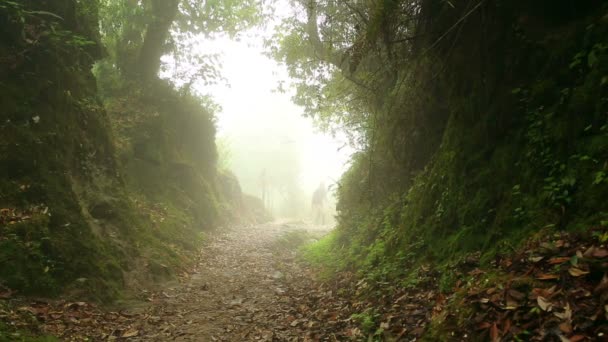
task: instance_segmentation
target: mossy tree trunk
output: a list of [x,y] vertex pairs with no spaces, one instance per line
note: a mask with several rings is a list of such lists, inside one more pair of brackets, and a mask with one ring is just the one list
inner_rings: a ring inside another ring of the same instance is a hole
[[143,80],[149,80],[155,78],[159,70],[162,56],[164,52],[165,43],[171,26],[178,12],[180,0],[150,0],[152,18],[147,26],[144,41],[139,53],[137,63],[135,67],[137,76]]

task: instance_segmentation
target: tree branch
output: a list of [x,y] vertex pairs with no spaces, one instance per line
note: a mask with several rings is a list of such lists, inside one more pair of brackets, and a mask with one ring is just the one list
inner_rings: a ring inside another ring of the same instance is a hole
[[307,4],[305,5],[307,13],[306,31],[309,37],[309,41],[311,44],[316,57],[323,61],[324,61],[337,67],[345,78],[357,85],[365,89],[372,90],[361,80],[356,78],[350,70],[349,63],[350,65],[350,57],[346,54],[338,54],[328,50],[321,40],[320,37],[318,27],[317,4],[316,0],[308,0]]

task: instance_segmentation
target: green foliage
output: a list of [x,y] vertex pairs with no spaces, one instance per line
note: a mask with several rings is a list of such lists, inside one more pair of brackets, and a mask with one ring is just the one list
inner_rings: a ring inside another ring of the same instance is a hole
[[[356,270],[361,277],[377,282],[392,282],[406,287],[419,285],[421,272],[440,271],[439,290],[449,292],[458,280],[467,281],[453,269],[473,252],[479,257],[481,267],[492,262],[497,254],[512,253],[519,243],[541,229],[546,233],[556,229],[583,230],[605,219],[608,184],[606,180],[608,152],[607,120],[608,96],[606,85],[608,24],[602,16],[607,6],[595,4],[594,15],[569,17],[559,29],[533,27],[517,19],[531,9],[525,3],[492,5],[483,12],[498,24],[479,35],[480,19],[461,5],[423,1],[417,26],[411,31],[421,34],[396,46],[375,35],[389,27],[388,37],[409,31],[405,28],[397,34],[393,26],[409,22],[410,13],[406,10],[389,14],[369,3],[342,7],[339,3],[315,1],[318,18],[317,30],[324,44],[337,39],[333,51],[346,62],[338,66],[329,54],[318,53],[310,26],[302,16],[289,19],[269,44],[271,55],[287,64],[291,76],[296,78],[297,101],[326,128],[344,127],[356,136],[353,140],[360,151],[353,156],[349,170],[343,175],[338,192],[338,228],[331,236],[307,248],[307,258],[331,271]],[[353,48],[362,53],[359,64],[352,66]],[[382,73],[379,63],[394,69],[389,75]],[[436,340],[446,338],[439,331]],[[335,14],[341,23],[331,21]],[[392,23],[391,15],[401,18]]]
[[376,328],[378,324],[377,322],[379,315],[372,310],[368,310],[364,312],[352,314],[350,318],[359,324],[363,333],[368,334],[374,333]]
[[227,138],[217,139],[216,142],[218,154],[218,170],[229,170],[231,166],[232,160],[232,155],[233,153],[231,149],[230,142]]
[[301,250],[304,260],[305,260],[312,265],[320,268],[321,272],[320,274],[322,278],[328,279],[335,275],[340,270],[344,268],[344,256],[342,255],[342,251],[336,241],[338,235],[334,232],[331,232],[317,242],[308,245],[304,245]]
[[[1,117],[0,162],[0,278],[3,284],[24,294],[51,296],[65,291],[103,301],[119,298],[126,282],[145,282],[167,279],[175,271],[194,259],[205,231],[219,224],[223,209],[233,210],[218,183],[213,104],[209,99],[194,96],[186,90],[178,91],[165,82],[155,80],[143,85],[125,78],[115,64],[120,48],[128,50],[133,45],[119,39],[109,45],[110,57],[96,65],[94,70],[104,103],[100,103],[90,70],[94,60],[100,57],[97,28],[99,16],[96,1],[22,2],[2,1],[0,11],[8,19],[1,24],[0,62],[3,66],[0,99],[5,107]],[[136,17],[138,13],[121,13],[125,9],[104,7],[102,22],[104,29],[104,42],[113,34],[123,35],[141,22],[116,23],[128,16]],[[122,7],[134,2],[111,2]]]
[[0,323],[0,341],[23,342],[58,342],[59,340],[52,336],[39,336],[35,335],[30,332],[26,331],[16,330],[13,328],[9,327],[2,323]]
[[[218,71],[219,63],[218,56],[205,53],[192,47],[198,46],[194,42],[197,36],[213,37],[222,34],[233,36],[262,22],[266,15],[263,4],[255,0],[222,1],[177,0],[158,2],[153,1],[103,0],[100,3],[100,25],[102,39],[109,52],[109,67],[116,69],[126,77],[134,75],[142,62],[147,58],[160,59],[161,55],[171,53],[171,67],[163,69],[179,80],[176,85],[188,87],[199,78],[208,84],[222,79]],[[143,56],[141,50],[149,46],[154,46],[155,56]],[[158,28],[161,31],[156,37],[147,33]],[[158,23],[166,21],[170,24],[158,27]],[[153,60],[153,64],[160,65],[160,60]],[[159,71],[156,67],[154,74]],[[172,11],[173,5],[177,9]]]
[[287,251],[302,250],[300,251],[308,250],[311,244],[317,241],[318,239],[323,237],[323,234],[319,234],[318,232],[305,230],[303,229],[294,230],[288,231],[280,235],[273,243],[273,249],[280,251]]
[[50,247],[50,240],[48,228],[48,218],[44,215],[38,215],[27,222],[21,222],[5,227],[2,231],[3,239],[0,243],[0,273],[6,286],[13,288],[18,288],[25,293],[35,292],[52,294],[57,291],[56,281],[52,275],[56,272],[57,262],[46,252]]

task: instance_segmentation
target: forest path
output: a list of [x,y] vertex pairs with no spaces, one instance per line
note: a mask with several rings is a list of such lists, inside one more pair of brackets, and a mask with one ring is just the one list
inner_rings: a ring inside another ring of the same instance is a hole
[[[279,341],[302,340],[302,332],[295,314],[299,295],[307,289],[301,286],[311,280],[301,281],[306,273],[295,260],[295,252],[287,248],[280,240],[289,232],[300,230],[314,231],[317,236],[328,231],[328,227],[309,226],[303,223],[291,223],[285,222],[235,228],[213,237],[203,249],[200,261],[189,278],[177,285],[168,287],[151,299],[151,305],[136,314],[142,318],[132,325],[131,334],[136,334],[129,340],[154,341]],[[130,335],[128,330],[121,335]],[[296,289],[291,284],[298,284]]]

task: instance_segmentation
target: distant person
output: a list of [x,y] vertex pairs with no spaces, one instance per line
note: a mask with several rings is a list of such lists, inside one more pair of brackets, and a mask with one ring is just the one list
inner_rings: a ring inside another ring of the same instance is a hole
[[313,219],[315,224],[325,224],[324,205],[326,198],[327,191],[324,182],[321,182],[318,187],[313,194],[312,199],[312,203]]

